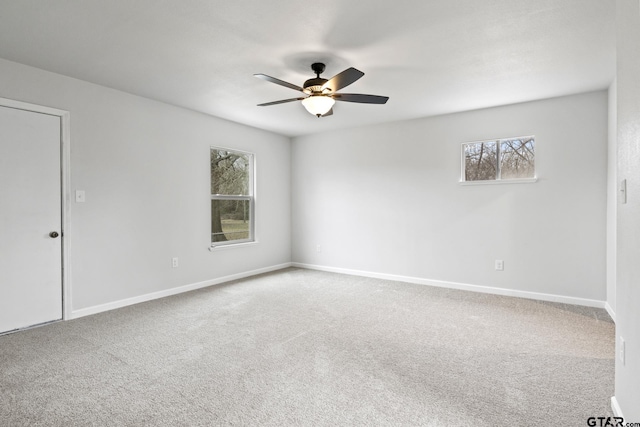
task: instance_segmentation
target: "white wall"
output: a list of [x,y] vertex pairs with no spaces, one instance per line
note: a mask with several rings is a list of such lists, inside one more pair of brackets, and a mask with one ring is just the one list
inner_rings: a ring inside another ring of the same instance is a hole
[[[176,107],[0,59],[0,97],[8,98],[70,111],[71,123],[71,190],[86,190],[86,203],[70,205],[71,229],[66,232],[71,242],[70,253],[72,308],[76,311],[200,282],[290,262],[290,179],[288,166],[290,159],[290,142],[288,138]],[[209,252],[210,229],[209,147],[212,145],[234,148],[255,153],[257,165],[257,229],[258,245]],[[180,268],[171,268],[171,257],[179,257]]]
[[618,181],[627,179],[627,203],[617,205],[617,258],[616,305],[616,323],[617,345],[620,346],[620,336],[626,340],[626,364],[621,363],[620,357],[616,359],[615,397],[627,422],[640,422],[640,139],[640,8],[638,0],[618,0],[616,4],[617,8],[617,89]]
[[[292,148],[292,174],[293,262],[318,266],[444,281],[563,296],[604,302],[606,294],[607,91],[592,93],[476,111],[294,138]],[[465,186],[460,184],[460,143],[493,138],[531,135],[536,135],[536,165],[539,181],[532,184],[517,184]],[[504,272],[494,271],[495,259],[504,259]]]

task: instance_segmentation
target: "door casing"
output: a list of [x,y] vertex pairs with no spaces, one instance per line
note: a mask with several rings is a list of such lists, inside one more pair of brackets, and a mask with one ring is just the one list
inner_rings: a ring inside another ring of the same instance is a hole
[[61,210],[62,266],[62,319],[67,320],[71,318],[72,314],[72,302],[70,265],[71,243],[70,222],[70,193],[69,189],[70,177],[70,113],[67,111],[39,105],[32,104],[0,97],[0,106],[55,116],[60,117],[61,132],[60,139],[61,195]]

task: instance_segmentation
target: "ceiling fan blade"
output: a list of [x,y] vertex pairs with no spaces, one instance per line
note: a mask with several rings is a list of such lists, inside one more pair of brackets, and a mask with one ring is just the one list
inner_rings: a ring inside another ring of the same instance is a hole
[[265,103],[259,104],[256,106],[268,106],[297,101],[305,99],[305,97],[301,97],[297,98],[294,98],[276,101]]
[[299,91],[303,92],[303,88],[300,87],[291,83],[263,74],[254,74],[254,76],[263,80],[270,82]]
[[333,115],[333,109],[331,108],[328,112],[321,116],[321,117],[325,117]]
[[362,77],[364,73],[352,67],[347,69],[336,75],[323,84],[322,90],[329,88],[332,92],[336,92],[341,89],[353,83]]
[[332,97],[337,101],[353,102],[357,103],[378,104],[385,104],[389,98],[385,96],[369,95],[365,94],[333,94]]

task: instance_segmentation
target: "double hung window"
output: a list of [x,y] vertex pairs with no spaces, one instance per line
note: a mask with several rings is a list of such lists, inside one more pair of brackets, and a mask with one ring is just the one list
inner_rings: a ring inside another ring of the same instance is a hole
[[250,153],[230,150],[221,148],[211,147],[211,246],[227,245],[254,241],[254,156]]

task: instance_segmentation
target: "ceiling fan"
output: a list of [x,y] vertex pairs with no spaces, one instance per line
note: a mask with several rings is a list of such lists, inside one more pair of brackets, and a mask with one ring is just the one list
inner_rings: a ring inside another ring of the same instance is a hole
[[308,96],[304,96],[260,104],[257,106],[267,106],[296,101],[301,101],[308,112],[318,117],[325,117],[333,114],[332,108],[336,100],[340,101],[373,104],[385,104],[389,98],[385,96],[370,95],[364,94],[341,94],[336,92],[360,79],[364,73],[352,67],[345,70],[328,80],[320,77],[320,74],[324,72],[325,68],[325,64],[321,63],[312,63],[311,68],[317,77],[305,81],[303,87],[298,86],[264,74],[254,74],[255,77],[283,86],[302,92]]

